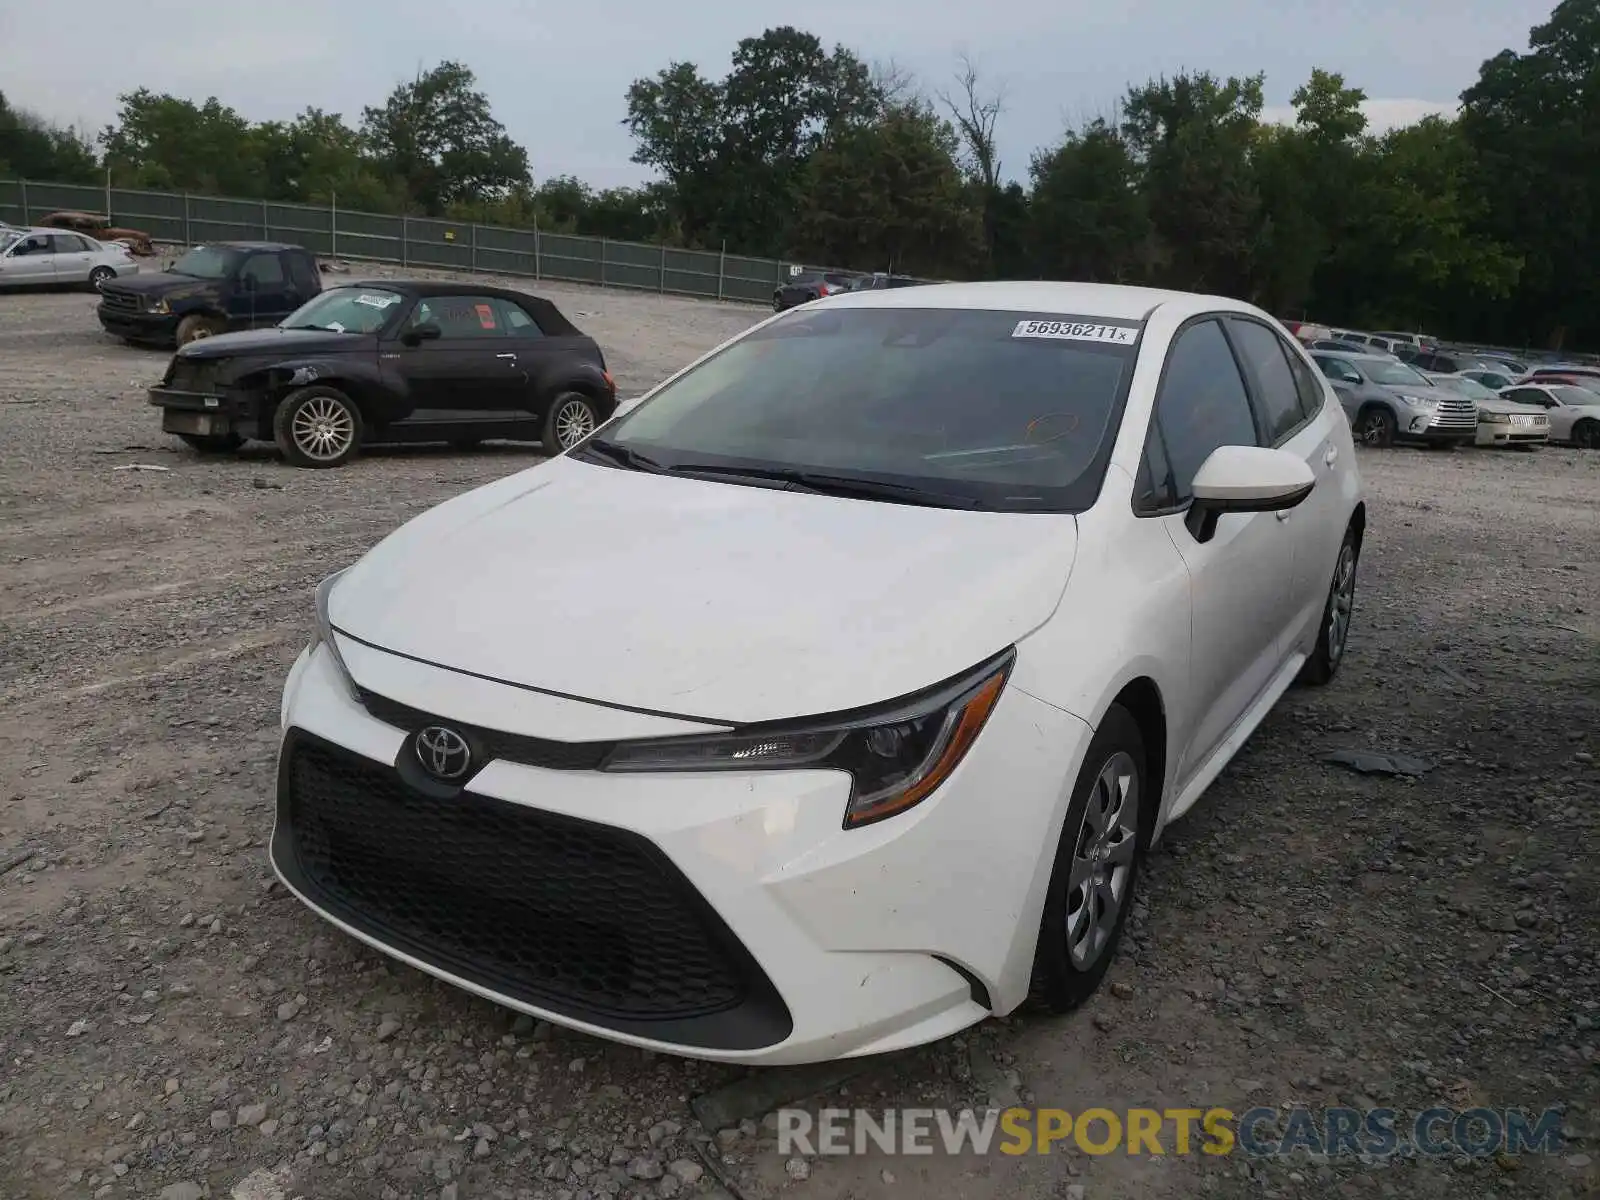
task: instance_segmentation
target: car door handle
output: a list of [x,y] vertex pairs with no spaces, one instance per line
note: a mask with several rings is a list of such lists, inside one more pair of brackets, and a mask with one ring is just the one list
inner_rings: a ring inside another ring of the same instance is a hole
[[1275,511],[1276,519],[1280,522],[1288,521],[1293,514],[1293,510],[1289,509]]
[[1332,467],[1338,459],[1338,448],[1335,446],[1329,446],[1326,450],[1323,456],[1323,460],[1326,466]]
[[517,355],[513,353],[497,353],[495,357],[498,359],[516,361]]

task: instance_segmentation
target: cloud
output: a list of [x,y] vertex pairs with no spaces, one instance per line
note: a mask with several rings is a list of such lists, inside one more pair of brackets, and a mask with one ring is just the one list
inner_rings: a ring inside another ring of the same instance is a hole
[[[1380,98],[1364,101],[1360,107],[1368,122],[1366,133],[1380,135],[1393,129],[1413,124],[1430,115],[1455,116],[1459,106],[1453,102],[1441,102],[1410,98]],[[1262,117],[1263,122],[1281,124],[1294,124],[1296,117],[1291,105],[1270,105],[1263,108]]]

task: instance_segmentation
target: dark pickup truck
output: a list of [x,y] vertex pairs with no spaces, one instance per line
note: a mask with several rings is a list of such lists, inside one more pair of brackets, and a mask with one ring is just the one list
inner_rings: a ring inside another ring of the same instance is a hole
[[104,330],[133,343],[180,346],[216,334],[274,326],[323,290],[322,277],[314,256],[302,247],[275,242],[215,242],[191,248],[163,272],[118,278],[102,288],[97,314]]

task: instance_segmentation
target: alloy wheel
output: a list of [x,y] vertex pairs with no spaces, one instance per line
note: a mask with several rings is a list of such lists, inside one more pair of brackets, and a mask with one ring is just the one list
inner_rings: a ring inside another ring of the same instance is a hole
[[1352,617],[1355,583],[1355,549],[1348,541],[1342,547],[1332,582],[1327,615],[1327,646],[1330,663],[1339,663],[1346,647]]
[[291,435],[297,448],[309,458],[321,461],[330,461],[338,458],[349,450],[355,435],[355,425],[352,415],[342,403],[327,396],[316,396],[304,402],[294,414],[291,423]]
[[569,449],[591,433],[595,427],[594,413],[587,402],[580,399],[571,399],[563,404],[557,412],[554,423],[556,438],[562,450]]
[[1080,972],[1092,967],[1110,943],[1129,897],[1138,835],[1139,771],[1131,755],[1120,749],[1103,765],[1089,793],[1070,868],[1066,900],[1066,933],[1070,962]]
[[1385,426],[1383,417],[1377,413],[1372,413],[1363,420],[1358,432],[1363,444],[1370,446],[1376,446],[1382,443]]

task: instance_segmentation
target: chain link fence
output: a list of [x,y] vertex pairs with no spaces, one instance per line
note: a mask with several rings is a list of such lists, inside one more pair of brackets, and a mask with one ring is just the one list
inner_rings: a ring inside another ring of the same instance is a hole
[[770,259],[445,220],[355,212],[337,208],[138,190],[0,179],[0,220],[25,226],[60,210],[107,214],[115,226],[146,231],[157,241],[187,246],[211,240],[263,240],[298,244],[323,257],[389,263],[408,267],[487,272],[766,305],[795,264]]

